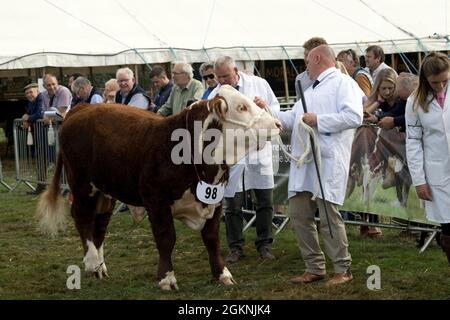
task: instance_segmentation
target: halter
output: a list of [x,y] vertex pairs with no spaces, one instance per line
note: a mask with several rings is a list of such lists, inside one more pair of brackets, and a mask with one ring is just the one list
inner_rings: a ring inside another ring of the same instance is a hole
[[[246,130],[252,128],[254,124],[262,118],[266,112],[264,109],[260,109],[259,113],[248,122],[240,121],[232,119],[226,119],[225,117],[220,121],[233,124],[243,127]],[[226,105],[228,110],[228,104],[226,100],[221,96],[216,96],[217,99],[218,97],[221,101],[222,99]],[[207,106],[209,111],[211,111],[208,100]]]

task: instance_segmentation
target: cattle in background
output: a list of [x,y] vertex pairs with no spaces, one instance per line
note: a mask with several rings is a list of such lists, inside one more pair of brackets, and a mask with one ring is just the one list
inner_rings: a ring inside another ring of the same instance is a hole
[[[160,288],[164,290],[178,289],[173,269],[171,256],[175,243],[174,217],[180,220],[192,229],[201,230],[202,239],[208,251],[211,270],[214,278],[224,285],[234,284],[232,276],[225,266],[220,252],[219,233],[220,218],[222,214],[222,202],[207,205],[199,201],[195,193],[200,178],[211,185],[227,179],[228,167],[234,163],[217,162],[209,165],[203,161],[199,164],[174,164],[171,154],[178,142],[170,139],[175,129],[187,128],[194,137],[194,121],[201,121],[204,129],[217,129],[223,142],[225,130],[250,129],[271,129],[271,134],[279,134],[278,121],[230,86],[223,86],[215,99],[195,103],[180,113],[167,118],[135,108],[119,105],[79,106],[68,114],[60,130],[60,149],[55,175],[49,189],[42,196],[37,210],[41,225],[51,233],[55,233],[64,223],[63,199],[60,195],[59,184],[63,164],[73,196],[71,211],[83,245],[85,269],[100,277],[108,275],[103,256],[103,245],[105,234],[116,199],[134,206],[142,206],[146,208],[159,254],[158,276]],[[219,146],[214,155],[229,160],[229,153],[235,151],[236,143],[230,145],[230,139]],[[246,145],[245,153],[258,147]],[[207,148],[210,143],[205,136],[203,149]]]
[[356,186],[362,187],[362,199],[364,203],[368,203],[375,190],[377,184],[381,175],[381,168],[379,165],[375,165],[376,162],[373,158],[373,154],[375,150],[377,137],[377,131],[373,126],[367,125],[363,125],[357,129],[353,143],[351,152],[349,176],[346,193],[347,198],[351,196]]
[[0,101],[0,128],[3,128],[5,132],[5,137],[7,138],[7,142],[6,157],[9,147],[13,145],[13,130],[14,120],[20,118],[25,114],[27,102],[24,100],[8,101]]
[[408,195],[411,184],[411,178],[406,163],[405,134],[394,129],[388,130],[384,130],[380,128],[368,125],[359,127],[356,133],[352,148],[350,167],[349,180],[347,187],[347,198],[351,195],[356,186],[361,186],[363,190],[363,203],[369,203],[381,178],[383,178],[382,184],[382,188],[385,189],[395,186],[398,200],[402,206],[406,207],[407,203]]

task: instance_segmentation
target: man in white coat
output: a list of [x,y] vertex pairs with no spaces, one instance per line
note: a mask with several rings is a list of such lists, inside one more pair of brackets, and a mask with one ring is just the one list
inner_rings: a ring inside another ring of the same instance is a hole
[[[308,113],[303,112],[302,102],[298,101],[290,111],[275,113],[285,129],[292,130],[291,142],[293,156],[303,155],[304,150],[298,138],[299,134],[306,143],[309,139],[304,130],[299,128],[299,121],[301,117],[303,122],[313,128],[320,146],[320,171],[325,200],[320,192],[314,160],[298,166],[296,161],[291,161],[288,189],[290,217],[306,267],[305,273],[292,279],[292,283],[309,283],[325,279],[326,274],[324,254],[320,248],[317,228],[314,220],[316,209],[319,209],[321,232],[324,239],[325,251],[332,261],[334,268],[334,277],[328,281],[327,286],[348,282],[353,278],[350,272],[351,258],[348,249],[348,244],[344,222],[338,210],[338,206],[343,204],[344,200],[349,171],[350,156],[355,129],[362,124],[363,115],[361,91],[355,81],[335,68],[335,59],[333,50],[325,44],[311,50],[308,56],[308,72],[314,84],[304,92]],[[327,208],[332,237],[329,231],[324,204]]]
[[[243,204],[243,183],[246,190],[253,190],[256,198],[256,227],[257,237],[254,243],[262,259],[275,259],[271,252],[271,245],[273,241],[272,234],[273,204],[273,194],[274,182],[272,162],[272,143],[266,143],[263,149],[251,153],[245,158],[230,169],[229,181],[225,190],[225,218],[227,233],[227,241],[231,252],[225,261],[232,263],[239,261],[243,256],[243,246],[245,242],[243,234],[243,221],[241,209]],[[219,84],[211,93],[208,98],[214,98],[222,85],[227,84],[232,86],[251,99],[259,106],[263,108],[268,106],[273,111],[279,111],[280,107],[275,95],[266,80],[256,76],[248,75],[238,70],[233,59],[225,55],[215,61],[214,71]]]

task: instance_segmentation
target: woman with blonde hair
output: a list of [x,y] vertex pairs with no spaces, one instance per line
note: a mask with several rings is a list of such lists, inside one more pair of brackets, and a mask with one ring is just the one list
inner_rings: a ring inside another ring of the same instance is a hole
[[397,75],[395,71],[391,68],[387,68],[380,71],[366,103],[364,106],[364,110],[365,122],[377,123],[381,118],[382,113],[385,113],[392,109],[396,103],[398,99],[398,95],[396,85]]
[[114,78],[112,78],[105,83],[105,88],[103,92],[104,102],[107,103],[115,103],[115,99],[116,93],[120,89],[116,79]]
[[450,127],[450,100],[448,86],[448,81],[450,77],[450,63],[447,55],[432,51],[424,60],[419,73],[419,85],[415,92],[408,98],[406,109],[406,130],[407,136],[406,147],[409,170],[411,174],[413,184],[420,199],[425,200],[425,209],[428,220],[441,224],[442,229],[441,238],[441,244],[450,266]]

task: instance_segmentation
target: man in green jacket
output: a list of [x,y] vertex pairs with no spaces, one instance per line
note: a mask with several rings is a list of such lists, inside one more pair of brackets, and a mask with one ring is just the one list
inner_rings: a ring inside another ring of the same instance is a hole
[[186,63],[175,63],[172,72],[172,76],[174,84],[172,91],[167,101],[158,111],[158,113],[166,117],[181,112],[186,107],[189,100],[201,100],[204,90],[201,82],[193,78],[193,70],[191,65]]

